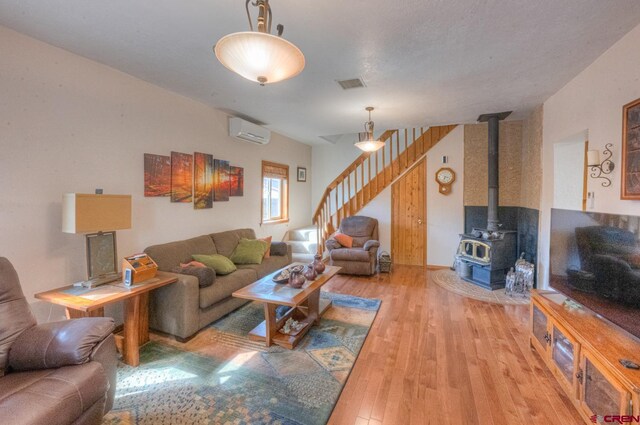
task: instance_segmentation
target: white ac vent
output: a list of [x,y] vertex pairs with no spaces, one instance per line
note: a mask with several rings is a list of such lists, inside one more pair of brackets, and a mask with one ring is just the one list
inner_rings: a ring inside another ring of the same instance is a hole
[[237,117],[229,117],[229,135],[237,139],[261,145],[268,144],[271,136],[271,131],[263,127]]

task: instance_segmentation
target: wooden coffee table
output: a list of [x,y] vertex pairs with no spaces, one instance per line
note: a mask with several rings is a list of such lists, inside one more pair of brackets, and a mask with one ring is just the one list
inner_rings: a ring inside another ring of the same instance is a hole
[[131,366],[139,366],[139,347],[149,341],[148,314],[148,297],[150,291],[177,281],[175,275],[162,272],[158,272],[155,277],[126,288],[121,282],[115,282],[88,289],[71,285],[36,294],[36,298],[66,307],[66,314],[68,318],[93,317],[100,317],[104,315],[104,306],[117,302],[124,301],[124,323],[123,362]]
[[[274,343],[288,349],[293,349],[314,324],[318,324],[321,316],[331,305],[331,300],[320,300],[320,288],[339,271],[341,267],[327,266],[324,272],[313,281],[307,281],[300,290],[292,288],[286,284],[280,284],[273,282],[272,278],[278,274],[281,270],[275,272],[260,279],[252,284],[234,292],[232,296],[264,303],[265,320],[249,333],[249,339],[264,341],[267,347]],[[305,325],[297,334],[293,335],[284,334],[279,331],[290,317]],[[276,319],[276,308],[282,305],[292,307],[280,318]],[[290,267],[300,263],[293,263]]]

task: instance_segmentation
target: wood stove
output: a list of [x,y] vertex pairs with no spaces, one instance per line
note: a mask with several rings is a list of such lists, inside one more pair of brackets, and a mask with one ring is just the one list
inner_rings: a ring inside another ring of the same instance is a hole
[[506,274],[510,268],[514,266],[517,256],[517,231],[511,230],[501,230],[501,226],[498,216],[499,194],[499,170],[498,166],[499,136],[499,121],[505,119],[511,112],[480,115],[478,122],[488,122],[488,220],[486,229],[478,229],[474,228],[470,234],[461,234],[458,252],[458,260],[466,263],[471,269],[469,276],[463,278],[475,284],[492,290],[504,287]]
[[470,277],[464,279],[478,285],[493,290],[505,287],[505,275],[514,264],[517,256],[517,231],[497,231],[491,232],[484,229],[474,229],[470,234],[461,234],[458,252],[458,259],[467,263],[471,269]]

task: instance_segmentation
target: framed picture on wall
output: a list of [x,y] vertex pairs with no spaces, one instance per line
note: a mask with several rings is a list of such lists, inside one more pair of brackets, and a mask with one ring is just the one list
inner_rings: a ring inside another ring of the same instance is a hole
[[306,168],[302,167],[297,167],[297,181],[300,182],[306,182],[307,178],[307,172]]
[[626,200],[640,200],[640,98],[627,104],[623,108],[623,131],[622,148],[621,199]]

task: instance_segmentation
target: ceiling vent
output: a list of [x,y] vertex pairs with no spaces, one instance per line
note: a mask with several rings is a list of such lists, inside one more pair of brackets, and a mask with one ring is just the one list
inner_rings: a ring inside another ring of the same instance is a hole
[[355,79],[339,80],[337,81],[340,86],[341,86],[343,90],[347,90],[351,89],[360,88],[366,87],[366,86],[361,78],[353,78]]

